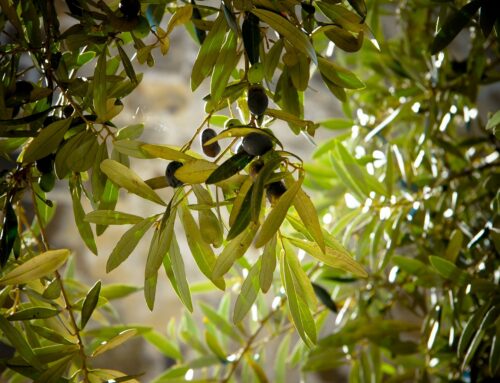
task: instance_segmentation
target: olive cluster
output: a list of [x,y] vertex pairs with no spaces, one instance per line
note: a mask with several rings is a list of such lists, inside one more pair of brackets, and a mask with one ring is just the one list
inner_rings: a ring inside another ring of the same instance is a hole
[[[273,141],[268,134],[253,132],[244,137],[237,151],[238,154],[245,153],[250,157],[261,157],[273,149],[274,145]],[[268,98],[263,87],[259,85],[253,85],[248,90],[247,101],[247,105],[253,116],[260,117],[263,115],[268,106]],[[218,156],[222,150],[218,141],[207,143],[218,135],[212,128],[206,128],[201,135],[201,144],[204,154],[213,158]],[[175,172],[184,165],[178,161],[172,161],[167,166],[165,175],[169,186],[176,188],[182,186],[184,183],[175,177]],[[269,200],[273,203],[287,190],[282,181],[278,181],[269,184],[266,189],[266,193]],[[255,177],[263,165],[262,159],[255,159],[250,166],[250,174]],[[225,122],[226,129],[242,126],[242,123],[237,119],[232,118]]]

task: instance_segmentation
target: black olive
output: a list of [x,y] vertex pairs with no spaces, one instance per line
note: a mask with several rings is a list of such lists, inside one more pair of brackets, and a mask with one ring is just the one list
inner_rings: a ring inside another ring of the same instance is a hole
[[66,105],[63,109],[63,113],[66,118],[68,118],[72,115],[74,111],[74,107],[71,105]]
[[44,174],[52,172],[54,163],[54,159],[55,155],[53,154],[52,154],[47,155],[47,156],[37,160],[35,164],[37,169],[42,174]]
[[254,179],[256,177],[264,165],[264,163],[262,160],[258,159],[256,160],[255,160],[250,164],[249,171],[250,177],[251,175]]
[[136,17],[139,13],[140,9],[140,1],[138,0],[121,0],[119,6],[120,10],[127,19],[132,19]]
[[203,145],[211,139],[215,137],[217,134],[213,129],[209,128],[207,128],[202,132],[201,139],[202,149],[205,154],[206,155],[210,157],[215,157],[220,153],[221,149],[221,148],[218,142],[215,142],[209,145]]
[[268,98],[265,91],[263,87],[259,85],[256,85],[249,88],[248,93],[247,101],[248,107],[251,113],[258,116],[264,113],[268,106]]
[[266,191],[266,195],[268,199],[271,203],[273,203],[287,191],[286,187],[282,181],[278,181],[272,183],[267,186]]
[[258,133],[251,133],[244,137],[242,144],[243,149],[250,155],[259,156],[264,154],[273,148],[273,143],[271,139],[266,135]]
[[313,5],[306,3],[301,3],[301,6],[303,10],[309,14],[314,14],[315,12],[315,7]]
[[176,188],[179,187],[183,185],[183,182],[177,179],[174,175],[177,169],[178,169],[184,165],[180,162],[176,161],[171,161],[168,165],[166,169],[166,173],[165,173],[168,185],[174,187],[172,188]]

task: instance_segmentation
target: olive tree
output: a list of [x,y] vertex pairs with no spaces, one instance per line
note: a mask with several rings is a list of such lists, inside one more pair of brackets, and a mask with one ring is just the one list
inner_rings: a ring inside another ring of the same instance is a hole
[[[481,381],[498,377],[500,361],[499,266],[499,111],[484,121],[478,115],[477,97],[480,87],[499,80],[499,17],[493,0],[411,0],[404,2],[349,0],[282,1],[252,0],[202,1],[41,1],[1,0],[0,152],[10,165],[1,175],[2,230],[0,236],[0,331],[9,354],[2,359],[6,381],[97,382],[139,381],[141,377],[93,367],[94,358],[138,335],[143,337],[174,362],[155,382],[290,381],[292,368],[306,377],[314,372],[331,381],[335,369],[344,369],[352,382],[407,381]],[[130,225],[107,258],[106,273],[125,263],[146,232],[153,232],[144,266],[144,307],[154,308],[158,274],[164,271],[186,311],[179,323],[170,322],[164,334],[146,327],[102,323],[114,316],[110,301],[138,291],[134,285],[84,285],[75,270],[71,249],[54,249],[46,236],[55,207],[48,194],[57,182],[67,186],[77,228],[86,247],[97,255],[96,236],[105,235],[109,225]],[[206,80],[211,91],[204,99],[206,116],[183,147],[140,141],[143,125],[116,126],[113,121],[123,108],[122,99],[133,93],[143,76],[135,70],[155,66],[154,53],[169,54],[171,32],[182,27],[201,45],[192,67],[190,83],[194,91]],[[342,103],[344,116],[316,122],[304,118],[304,102],[313,83]],[[330,130],[332,138],[319,142],[312,160],[305,161],[280,143],[285,133],[272,128],[276,122],[288,125],[290,134],[312,139],[318,129]],[[191,256],[206,280],[203,287],[222,298],[218,308],[197,302],[185,271],[186,256]],[[158,207],[155,215],[144,217],[140,211],[121,212],[115,209],[121,191],[133,193]],[[140,166],[133,169],[128,158],[164,163],[166,176],[143,180]],[[471,46],[465,61],[459,61],[447,47],[457,36]],[[165,202],[155,190],[172,187],[173,197]],[[180,254],[179,237],[185,236],[191,254]],[[387,19],[398,27],[396,32],[383,31]],[[63,14],[73,22],[65,30],[59,24]],[[191,149],[196,139],[201,141],[202,153]],[[82,200],[87,199],[93,211],[84,211]],[[204,316],[203,326],[194,318]]]

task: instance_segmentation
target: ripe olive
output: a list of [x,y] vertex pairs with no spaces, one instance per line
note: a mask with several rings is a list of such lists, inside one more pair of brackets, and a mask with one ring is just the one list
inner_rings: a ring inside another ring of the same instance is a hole
[[268,98],[263,87],[259,85],[254,85],[249,88],[247,97],[247,101],[248,107],[251,113],[258,116],[264,113],[268,106]]
[[177,179],[174,174],[175,174],[176,170],[183,166],[184,165],[180,162],[176,161],[171,161],[168,165],[166,169],[166,173],[165,173],[168,185],[174,187],[172,188],[176,188],[179,187],[183,185],[183,182]]
[[121,0],[119,6],[120,10],[127,19],[131,19],[137,16],[140,10],[140,1],[138,0]]
[[272,183],[267,186],[266,191],[266,195],[268,199],[271,203],[273,203],[287,191],[286,187],[282,181],[278,181]]
[[205,154],[206,155],[210,157],[215,157],[220,153],[221,149],[221,148],[218,142],[215,142],[209,145],[205,145],[206,142],[215,137],[216,137],[217,133],[212,129],[211,128],[207,128],[202,132],[201,139],[202,149]]
[[35,162],[36,167],[41,174],[44,174],[52,172],[54,163],[54,158],[55,158],[54,154],[49,154],[49,155],[38,160]]
[[259,156],[264,154],[273,148],[273,143],[271,139],[266,135],[258,133],[251,133],[244,137],[242,144],[243,150],[247,153],[254,156]]
[[254,179],[256,177],[264,165],[264,162],[260,159],[256,159],[250,164],[249,171],[250,177],[251,175]]
[[68,118],[72,115],[74,111],[74,107],[71,105],[66,105],[63,109],[63,113],[66,118]]

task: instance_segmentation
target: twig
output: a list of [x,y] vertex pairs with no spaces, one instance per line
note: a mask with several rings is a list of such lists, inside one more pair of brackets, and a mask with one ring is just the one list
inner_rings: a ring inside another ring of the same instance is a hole
[[[63,299],[65,304],[65,308],[68,313],[73,329],[75,337],[76,335],[79,352],[81,359],[81,370],[83,374],[83,382],[89,382],[88,374],[89,372],[87,365],[87,356],[85,353],[84,346],[71,304],[69,297],[67,293],[62,279],[60,273],[56,270],[54,273],[57,280],[60,286]],[[40,230],[40,236],[45,252],[50,249],[48,242],[46,233],[43,225],[38,207],[36,203],[36,195],[32,184],[30,182],[30,189],[31,189],[35,215],[37,219]]]

